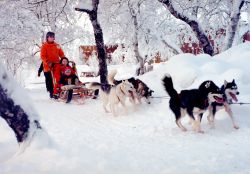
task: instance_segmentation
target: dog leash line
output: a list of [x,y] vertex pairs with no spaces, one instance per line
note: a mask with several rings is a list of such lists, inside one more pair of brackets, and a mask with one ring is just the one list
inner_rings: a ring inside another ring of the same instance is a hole
[[170,97],[168,96],[153,96],[150,98],[159,98],[166,99],[170,99]]
[[238,103],[229,103],[232,104],[240,104],[238,105],[250,104],[250,103],[240,102]]

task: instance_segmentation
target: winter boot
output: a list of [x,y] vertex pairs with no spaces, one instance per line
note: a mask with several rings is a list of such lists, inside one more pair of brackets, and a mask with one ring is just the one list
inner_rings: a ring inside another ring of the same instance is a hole
[[73,89],[71,89],[67,91],[69,92],[68,93],[66,103],[70,103],[71,99],[72,101],[73,93]]

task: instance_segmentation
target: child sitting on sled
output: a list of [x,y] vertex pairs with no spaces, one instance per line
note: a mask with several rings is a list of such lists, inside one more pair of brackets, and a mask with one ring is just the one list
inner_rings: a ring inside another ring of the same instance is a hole
[[79,80],[78,76],[75,73],[73,69],[69,66],[70,67],[65,67],[61,75],[60,84],[63,85],[78,85],[82,84]]
[[[65,58],[62,58],[60,62],[61,66],[61,71],[60,86],[62,91],[65,91],[61,94],[63,94],[62,98],[66,98],[67,99],[66,103],[68,103],[71,101],[73,93],[73,88],[75,92],[76,85],[77,86],[79,86],[83,84],[80,82],[76,72],[75,64],[73,63],[70,67],[68,58],[64,57]],[[80,92],[79,90],[78,92]]]
[[[72,92],[73,94],[73,88],[75,92],[80,93],[86,93],[86,91],[82,88],[84,85],[79,79],[77,73],[76,67],[74,62],[70,61],[66,58],[62,58],[61,61],[61,77],[60,81],[61,89],[64,90],[68,90],[68,99],[71,98]],[[93,99],[96,99],[99,93],[99,91],[98,89],[94,91]]]

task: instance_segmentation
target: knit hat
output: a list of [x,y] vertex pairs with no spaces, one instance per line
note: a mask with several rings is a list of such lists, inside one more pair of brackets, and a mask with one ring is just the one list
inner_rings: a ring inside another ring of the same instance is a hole
[[49,37],[55,37],[55,33],[53,32],[47,32],[46,37],[46,41],[48,38]]

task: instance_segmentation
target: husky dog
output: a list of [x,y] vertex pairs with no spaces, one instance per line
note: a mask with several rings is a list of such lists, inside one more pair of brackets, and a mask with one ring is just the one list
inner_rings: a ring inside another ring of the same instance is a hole
[[[150,100],[149,99],[154,91],[149,88],[145,83],[138,79],[133,78],[135,77],[130,77],[132,78],[127,79],[133,86],[135,89],[136,93],[134,93],[133,97],[130,98],[130,101],[133,103],[135,103],[136,98],[140,104],[141,102],[141,100],[144,99],[146,103],[150,104]],[[113,70],[108,74],[108,82],[111,84],[119,85],[122,81],[123,80],[115,80],[114,78],[117,73],[117,69]]]
[[[222,93],[221,93],[219,88],[211,81],[205,81],[200,85],[198,89],[184,90],[183,90],[178,94],[176,90],[175,90],[173,86],[173,82],[171,77],[169,74],[164,77],[162,81],[166,91],[169,95],[170,97],[169,106],[175,115],[176,119],[176,123],[179,128],[183,131],[184,131],[188,130],[183,126],[181,122],[181,118],[185,116],[186,112],[190,118],[191,122],[192,124],[193,122],[193,130],[194,130],[200,133],[204,133],[203,132],[200,127],[200,124],[203,113],[205,112],[209,105],[209,103],[215,102],[221,103],[223,102],[223,98]],[[198,120],[195,120],[194,114],[198,114]]]
[[226,112],[227,112],[230,117],[232,121],[233,126],[236,130],[237,129],[240,127],[235,123],[232,111],[230,107],[230,104],[232,104],[234,100],[236,102],[238,101],[237,96],[239,93],[237,86],[234,79],[232,80],[234,81],[230,82],[224,81],[224,85],[221,88],[221,90],[223,94],[224,102],[222,103],[212,102],[210,106],[209,107],[209,114],[207,118],[209,122],[210,126],[211,125],[213,129],[214,127],[214,118],[217,111],[224,108]]
[[120,103],[121,103],[124,108],[126,108],[125,102],[127,97],[133,97],[133,93],[135,93],[135,89],[134,89],[133,85],[126,80],[125,80],[120,83],[121,84],[116,85],[112,85],[108,84],[103,85],[99,83],[95,82],[90,83],[88,88],[93,89],[99,89],[100,93],[100,96],[103,103],[103,107],[106,112],[110,112],[107,109],[107,105],[110,104],[110,107],[111,111],[115,117],[117,115],[116,113],[115,106]]

